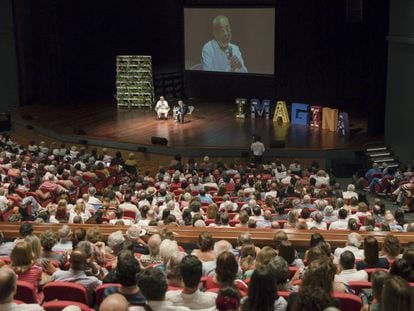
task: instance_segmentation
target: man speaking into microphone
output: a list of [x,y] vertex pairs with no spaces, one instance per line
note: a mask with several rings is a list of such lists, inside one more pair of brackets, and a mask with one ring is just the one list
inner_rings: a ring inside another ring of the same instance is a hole
[[218,15],[212,20],[213,33],[214,39],[209,41],[203,46],[202,53],[202,62],[203,70],[210,71],[218,71],[233,72],[246,73],[248,72],[243,60],[239,47],[237,45],[230,43],[231,39],[231,29],[229,21],[227,17],[223,15]]

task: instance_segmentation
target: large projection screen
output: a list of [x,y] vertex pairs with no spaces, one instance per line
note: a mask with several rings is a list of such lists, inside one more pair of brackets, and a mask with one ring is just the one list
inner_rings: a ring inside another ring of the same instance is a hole
[[185,64],[185,70],[228,72],[246,74],[263,74],[274,75],[275,25],[275,8],[184,8]]

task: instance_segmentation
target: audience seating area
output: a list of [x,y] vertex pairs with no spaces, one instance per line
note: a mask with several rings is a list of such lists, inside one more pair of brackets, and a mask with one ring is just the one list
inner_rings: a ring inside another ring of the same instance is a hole
[[[358,232],[361,238],[374,237],[380,246],[390,231],[403,247],[412,247],[414,236],[402,222],[397,231],[392,225],[399,226],[393,218],[386,226],[382,226],[392,212],[386,211],[378,198],[373,204],[367,204],[366,191],[361,189],[356,196],[359,200],[344,196],[340,186],[332,181],[334,177],[319,169],[317,162],[308,168],[301,168],[297,160],[286,168],[280,160],[265,165],[213,163],[206,157],[198,165],[191,159],[185,164],[178,155],[167,165],[154,174],[140,172],[133,153],[124,161],[119,153],[113,156],[103,149],[100,154],[95,148],[90,154],[83,149],[61,147],[47,148],[43,142],[38,146],[32,144],[25,148],[9,140],[6,135],[1,139],[0,170],[2,177],[0,195],[7,199],[1,205],[0,229],[5,241],[22,240],[21,224],[25,222],[32,224],[33,234],[40,237],[51,231],[57,234],[66,223],[72,233],[82,228],[86,231],[99,229],[101,240],[93,242],[92,247],[97,253],[98,244],[104,242],[108,251],[113,258],[104,263],[96,275],[101,279],[100,272],[116,269],[117,251],[110,245],[108,237],[119,231],[122,237],[128,237],[129,223],[147,231],[138,238],[145,245],[151,237],[167,229],[181,250],[189,253],[199,246],[201,234],[210,232],[213,242],[228,241],[236,248],[242,235],[248,232],[251,243],[257,248],[271,247],[277,250],[275,235],[283,231],[296,250],[305,253],[310,247],[310,241],[316,233],[320,233],[333,250],[348,245],[350,232]],[[18,279],[15,303],[41,303],[45,310],[61,310],[70,303],[85,311],[101,304],[104,299],[105,288],[122,285],[118,283],[109,283],[98,286],[91,295],[84,286],[69,282],[54,281],[46,283],[40,291],[32,284]],[[371,281],[350,281],[348,285],[354,293],[333,292],[332,297],[339,301],[341,310],[360,310],[362,305],[359,295],[364,288],[372,288]],[[346,210],[346,220],[353,219],[357,226],[339,230],[328,228],[335,221],[325,221],[328,230],[322,230],[308,224],[313,223],[316,214],[339,217],[342,211]],[[199,285],[204,290],[217,293],[221,286],[210,276],[204,276]],[[293,286],[302,286],[302,279],[295,280],[302,268],[289,266],[289,277]],[[236,287],[246,296],[252,278],[248,277]],[[375,221],[370,230],[359,230],[362,226],[367,227],[367,217],[376,215]],[[70,269],[69,260],[63,265],[56,260],[49,261],[56,268]],[[361,183],[371,187],[379,192],[378,186],[372,185],[375,174]],[[0,262],[12,266],[12,259],[8,256],[0,256]],[[291,292],[279,290],[278,295],[288,300]],[[367,210],[362,212],[358,203],[365,204]],[[243,213],[247,214],[248,220],[241,224]],[[331,207],[333,214],[327,215],[326,207]],[[378,268],[364,270],[370,275]],[[122,208],[123,204],[131,204],[133,208]],[[348,187],[348,192],[354,192],[356,188]],[[157,267],[157,262],[146,267]],[[180,289],[170,284],[169,289]],[[389,228],[382,232],[377,228]],[[212,209],[214,217],[209,218]],[[43,266],[43,273],[49,273]]]

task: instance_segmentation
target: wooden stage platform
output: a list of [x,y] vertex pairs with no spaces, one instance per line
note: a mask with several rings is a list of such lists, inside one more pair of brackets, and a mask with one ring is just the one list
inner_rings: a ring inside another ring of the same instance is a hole
[[[169,153],[173,154],[177,152],[190,155],[215,153],[219,156],[233,156],[248,152],[254,134],[260,135],[269,153],[273,152],[279,154],[289,153],[292,157],[316,153],[320,155],[327,152],[360,149],[366,143],[373,141],[368,135],[365,121],[354,120],[350,115],[351,127],[358,128],[357,132],[346,138],[341,137],[334,132],[316,129],[300,125],[285,125],[265,119],[251,119],[247,113],[245,121],[234,118],[236,107],[234,103],[225,103],[193,101],[186,103],[195,107],[192,117],[187,117],[184,124],[176,124],[171,116],[167,121],[157,120],[155,112],[149,109],[118,109],[114,101],[94,101],[69,106],[47,105],[33,105],[19,108],[13,117],[13,121],[25,126],[30,125],[43,134],[65,141],[77,142],[81,141],[99,145],[132,150],[136,151],[138,147],[146,148],[147,152]],[[167,146],[153,145],[150,140],[153,136],[166,138],[168,142]],[[273,142],[279,142],[276,146],[270,147]],[[170,106],[176,102],[170,102]]]

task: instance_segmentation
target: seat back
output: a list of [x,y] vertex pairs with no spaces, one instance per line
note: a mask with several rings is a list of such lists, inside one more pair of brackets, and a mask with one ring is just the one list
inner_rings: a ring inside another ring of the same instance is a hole
[[45,310],[46,311],[60,311],[64,309],[65,307],[70,306],[75,306],[79,307],[82,311],[93,311],[93,309],[89,308],[89,306],[82,303],[77,302],[73,301],[67,301],[61,300],[59,301],[50,301],[43,304],[42,306]]
[[96,302],[96,306],[97,304],[99,306],[102,302],[104,298],[104,292],[106,288],[116,286],[116,287],[120,287],[120,284],[116,283],[106,283],[97,287],[95,291]]
[[355,292],[356,295],[359,295],[363,289],[370,288],[372,288],[372,286],[371,282],[367,281],[349,281],[348,284]]
[[17,290],[14,299],[21,301],[28,304],[38,303],[37,291],[34,284],[24,281],[19,281],[18,279],[17,284]]
[[124,217],[129,217],[133,219],[134,221],[136,218],[136,212],[132,210],[124,210],[123,213]]
[[335,292],[332,294],[333,298],[338,299],[340,303],[340,310],[355,311],[360,311],[362,306],[362,302],[360,297],[357,296],[352,294],[342,293],[337,293]]
[[50,282],[44,286],[43,290],[44,296],[44,301],[51,301],[57,299],[57,300],[76,301],[84,304],[89,305],[88,293],[86,288],[79,284],[68,282]]

